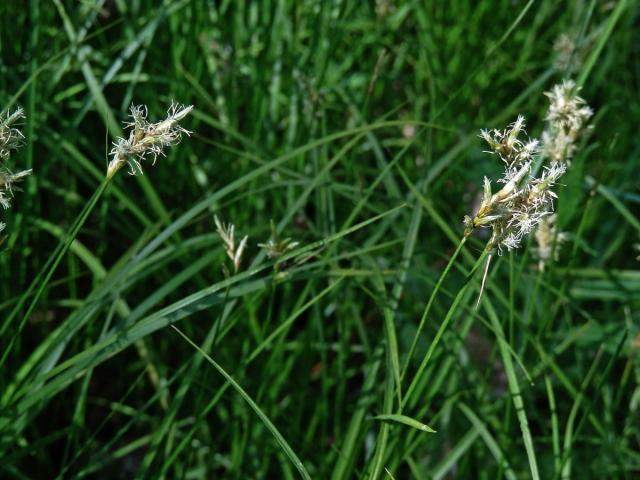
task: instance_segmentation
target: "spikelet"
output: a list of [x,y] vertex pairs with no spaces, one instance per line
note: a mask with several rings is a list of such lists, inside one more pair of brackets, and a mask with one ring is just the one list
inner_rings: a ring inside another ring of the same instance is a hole
[[227,255],[231,260],[234,266],[234,270],[236,273],[239,269],[241,264],[243,254],[247,244],[248,236],[243,237],[239,244],[236,246],[235,237],[235,225],[231,224],[225,224],[219,220],[218,216],[214,216],[217,232],[224,244]]
[[14,150],[23,145],[24,137],[20,130],[16,126],[19,122],[25,118],[24,111],[22,108],[18,107],[14,112],[10,113],[8,111],[0,116],[0,160],[5,161],[9,156],[12,150]]
[[163,156],[165,149],[179,143],[183,134],[190,135],[189,131],[178,124],[183,119],[193,110],[193,106],[184,106],[172,103],[167,112],[167,117],[162,121],[155,123],[150,123],[147,119],[148,114],[146,106],[130,106],[130,113],[131,121],[124,124],[131,130],[128,138],[119,137],[110,152],[111,158],[107,171],[108,180],[121,168],[125,165],[129,166],[130,175],[143,174],[142,162],[147,159],[152,158],[152,166],[159,156]]
[[[546,126],[542,136],[542,156],[551,169],[563,165],[568,168],[575,153],[577,141],[587,127],[588,120],[593,114],[593,110],[587,105],[585,100],[577,95],[578,89],[573,81],[567,79],[560,84],[555,85],[550,91],[545,93],[550,102],[549,108],[545,118]],[[535,233],[537,246],[533,251],[534,256],[538,258],[538,268],[543,271],[547,263],[558,260],[558,254],[557,247],[563,243],[567,237],[565,233],[556,233],[555,216],[549,216],[540,223]]]
[[543,218],[534,234],[537,245],[533,250],[533,254],[538,260],[538,267],[541,272],[549,262],[558,261],[559,253],[558,247],[567,240],[567,234],[564,232],[557,232],[556,225],[556,215],[554,214]]
[[32,169],[20,171],[16,173],[13,173],[5,167],[0,165],[0,206],[5,209],[10,208],[13,195],[14,184],[21,181],[25,177],[32,173]]
[[289,238],[280,239],[276,230],[275,225],[271,220],[271,238],[265,243],[258,244],[258,246],[264,249],[269,259],[275,259],[294,249],[300,245],[300,243]]
[[589,119],[593,114],[593,110],[587,105],[585,100],[577,95],[578,89],[573,81],[566,80],[556,85],[550,91],[545,93],[550,102],[549,108],[545,119],[547,124],[542,136],[542,154],[551,163],[562,163],[570,165],[576,149],[576,143],[582,133]]

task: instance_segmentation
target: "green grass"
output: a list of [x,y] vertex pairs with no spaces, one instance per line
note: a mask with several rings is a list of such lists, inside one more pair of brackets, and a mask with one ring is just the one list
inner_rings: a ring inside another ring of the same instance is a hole
[[[0,472],[1,478],[407,478],[430,479],[463,478],[636,478],[640,472],[640,270],[633,245],[640,242],[640,136],[639,10],[637,1],[381,1],[28,0],[0,3],[0,108],[25,108],[24,147],[13,153],[7,167],[35,169],[0,220],[8,224],[0,251]],[[480,128],[502,128],[523,113],[531,136],[540,136],[548,102],[543,93],[567,76],[576,80],[596,114],[558,193],[558,227],[569,235],[557,262],[538,272],[531,239],[517,251],[493,256],[480,302],[476,307],[485,263],[486,231],[463,240],[462,216],[471,213],[484,176],[495,178],[502,168],[477,137]],[[135,178],[120,170],[107,186],[104,180],[111,142],[122,134],[130,103],[148,105],[150,119],[161,118],[172,99],[196,108],[181,124],[194,133]],[[234,275],[214,226],[214,213],[250,238],[242,268]],[[280,236],[301,244],[276,262],[257,246],[271,236],[271,220]],[[578,43],[571,68],[554,67],[553,42],[566,32]]]

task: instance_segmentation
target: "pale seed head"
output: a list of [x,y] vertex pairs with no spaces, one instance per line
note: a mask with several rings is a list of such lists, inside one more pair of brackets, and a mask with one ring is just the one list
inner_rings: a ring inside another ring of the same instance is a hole
[[25,118],[24,110],[19,107],[11,113],[8,111],[0,115],[0,160],[6,160],[9,156],[12,150],[16,149],[22,145],[24,137],[20,130],[16,128],[20,121]]
[[497,192],[492,194],[490,179],[484,178],[484,193],[480,208],[474,218],[465,217],[465,235],[469,235],[477,227],[492,227],[492,235],[487,247],[489,251],[497,248],[500,254],[504,248],[511,250],[519,247],[524,237],[534,231],[543,218],[553,212],[553,201],[555,194],[552,189],[566,169],[562,164],[546,167],[538,178],[530,176],[532,165],[538,152],[538,141],[534,139],[523,142],[519,139],[519,135],[524,133],[524,117],[519,116],[517,120],[505,130],[484,130],[481,135],[488,143],[494,153],[498,154],[504,163],[505,170],[503,176],[499,181],[505,185]]
[[576,149],[576,142],[584,130],[589,119],[593,114],[593,110],[587,105],[585,100],[577,95],[579,89],[572,80],[566,80],[556,85],[550,91],[544,93],[549,99],[550,103],[546,118],[547,125],[542,135],[543,143],[543,154],[552,162],[570,164]]
[[107,177],[111,178],[115,172],[127,164],[131,175],[143,174],[142,161],[152,158],[152,166],[159,156],[165,155],[165,149],[179,143],[183,134],[190,135],[190,132],[177,123],[183,119],[193,110],[193,106],[184,106],[172,103],[167,112],[167,117],[162,121],[155,123],[150,123],[147,119],[148,112],[146,106],[139,106],[131,105],[130,110],[131,121],[125,123],[126,127],[131,129],[128,138],[119,137],[110,152],[111,160],[108,166]]
[[219,220],[218,216],[214,216],[214,220],[217,232],[224,244],[226,253],[233,263],[235,272],[239,270],[242,260],[242,256],[247,245],[248,236],[244,236],[236,248],[235,237],[235,226],[232,224],[226,224]]

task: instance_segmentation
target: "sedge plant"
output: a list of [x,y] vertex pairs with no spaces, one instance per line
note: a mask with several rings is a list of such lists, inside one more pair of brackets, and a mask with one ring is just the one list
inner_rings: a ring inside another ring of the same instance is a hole
[[[165,155],[165,150],[179,143],[184,133],[189,136],[190,132],[181,126],[180,122],[193,110],[193,106],[183,106],[173,102],[168,109],[166,118],[154,123],[149,121],[147,107],[132,105],[130,109],[130,121],[124,124],[130,131],[128,138],[118,137],[110,152],[110,159],[105,177],[72,225],[64,241],[60,243],[52,255],[8,316],[2,327],[1,336],[22,311],[27,299],[31,299],[19,325],[0,358],[0,367],[5,363],[14,343],[40,299],[60,262],[117,172],[125,166],[129,166],[129,175],[143,174],[142,163],[149,160],[153,166],[159,157]],[[12,126],[23,114],[18,115],[14,114],[6,117],[5,122],[2,152],[8,152],[19,144],[22,135]],[[22,173],[22,177],[31,171]]]
[[[521,115],[505,129],[481,130],[480,137],[489,145],[488,153],[497,157],[502,163],[504,170],[497,182],[503,186],[494,193],[489,177],[484,178],[483,195],[476,214],[464,218],[464,235],[440,275],[428,300],[406,359],[402,374],[404,379],[437,294],[468,239],[477,228],[486,228],[492,231],[482,253],[470,271],[464,286],[456,295],[407,390],[400,411],[407,405],[435,350],[468,288],[475,271],[485,262],[476,309],[480,303],[491,259],[494,253],[518,249],[526,237],[534,232],[539,244],[536,251],[542,265],[554,257],[554,247],[564,239],[564,235],[559,236],[555,230],[554,202],[557,198],[556,188],[567,169],[576,150],[576,143],[593,112],[577,94],[574,82],[564,81],[545,94],[551,100],[541,141],[534,139],[522,140],[525,133],[525,119]],[[501,325],[494,308],[488,305],[489,319],[498,339],[499,347],[523,437],[532,477],[536,479],[540,478],[533,442],[509,348]],[[542,164],[540,174],[534,174]]]

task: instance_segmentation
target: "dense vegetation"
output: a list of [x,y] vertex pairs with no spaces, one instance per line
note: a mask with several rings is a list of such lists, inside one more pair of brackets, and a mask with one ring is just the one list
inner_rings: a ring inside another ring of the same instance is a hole
[[[636,478],[640,470],[640,266],[635,245],[640,242],[640,135],[640,39],[637,1],[392,1],[27,0],[0,3],[0,111],[24,110],[22,146],[2,162],[11,172],[33,168],[0,217],[5,224],[0,254],[0,478],[434,478]],[[524,114],[528,136],[541,137],[549,102],[543,93],[571,78],[595,113],[556,192],[557,260],[539,268],[534,234],[525,238],[520,249],[493,253],[481,295],[489,230],[480,228],[461,246],[464,216],[477,209],[484,176],[497,180],[503,167],[479,137],[480,129],[503,129]],[[125,137],[130,105],[147,105],[149,122],[162,121],[172,100],[195,108],[179,124],[191,133],[132,177],[125,167],[105,182],[112,143]],[[237,272],[213,218],[235,226],[235,241],[249,237]]]

